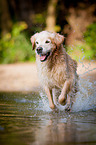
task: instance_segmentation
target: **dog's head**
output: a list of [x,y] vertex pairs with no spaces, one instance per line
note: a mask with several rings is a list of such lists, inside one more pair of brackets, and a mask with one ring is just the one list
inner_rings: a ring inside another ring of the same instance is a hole
[[46,61],[55,49],[61,47],[59,46],[63,43],[64,39],[64,36],[57,33],[45,31],[42,31],[42,32],[34,34],[31,38],[32,46],[33,49],[35,49],[36,54],[40,56],[40,61],[42,62]]

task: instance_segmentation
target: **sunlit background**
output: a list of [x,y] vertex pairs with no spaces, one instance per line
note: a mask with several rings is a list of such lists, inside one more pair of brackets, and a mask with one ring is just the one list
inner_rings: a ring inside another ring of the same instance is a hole
[[[0,0],[0,145],[75,145],[91,145],[96,144],[96,60],[96,5],[95,0]],[[71,104],[73,104],[71,112],[64,112],[64,106],[58,105],[58,109],[54,110],[54,111],[49,108],[48,98],[47,98],[45,93],[43,93],[39,83],[38,78],[36,66],[35,61],[35,53],[32,49],[32,45],[30,41],[30,37],[36,33],[43,30],[54,31],[61,34],[65,36],[64,46],[66,50],[74,59],[78,61],[78,65],[77,72],[79,75],[79,79],[78,83],[79,87],[79,90],[76,95],[75,102]]]
[[96,4],[94,0],[77,0],[79,1],[73,0],[36,0],[17,0],[0,0],[0,54],[0,63],[12,63],[30,61],[32,62],[35,61],[35,54],[33,50],[33,53],[31,49],[32,47],[30,41],[30,36],[37,32],[44,30],[59,32],[65,36],[65,40],[64,44],[67,51],[74,58],[78,61],[79,59],[83,59],[87,60],[91,59],[96,59],[96,16],[95,18],[96,13],[95,8],[96,8]]

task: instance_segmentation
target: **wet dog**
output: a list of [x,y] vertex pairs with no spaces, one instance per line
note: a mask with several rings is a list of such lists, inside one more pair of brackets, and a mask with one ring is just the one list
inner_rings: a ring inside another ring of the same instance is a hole
[[31,38],[32,46],[33,49],[35,49],[36,55],[36,59],[38,71],[40,82],[45,91],[49,101],[49,105],[51,109],[54,109],[57,103],[56,96],[56,91],[57,93],[59,89],[60,91],[60,93],[58,97],[58,102],[63,105],[66,105],[66,110],[70,110],[71,109],[71,105],[74,98],[78,89],[78,76],[76,72],[77,68],[77,62],[70,57],[65,50],[65,49],[63,46],[64,36],[54,32],[42,31],[42,32],[34,34]]

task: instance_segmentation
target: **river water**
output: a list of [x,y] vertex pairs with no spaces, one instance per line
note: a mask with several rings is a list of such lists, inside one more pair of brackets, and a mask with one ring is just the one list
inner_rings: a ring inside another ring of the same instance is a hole
[[[83,89],[80,89],[77,95],[77,98],[74,104],[71,112],[65,112],[64,110],[60,109],[52,111],[49,107],[48,102],[46,96],[40,96],[39,92],[35,93],[36,92],[1,92],[0,95],[0,145],[75,145],[73,144],[80,145],[96,145],[96,93],[95,88],[94,90],[92,86],[89,82],[85,83],[83,82],[85,81],[81,81],[83,87],[79,87]],[[89,92],[87,91],[91,88]]]

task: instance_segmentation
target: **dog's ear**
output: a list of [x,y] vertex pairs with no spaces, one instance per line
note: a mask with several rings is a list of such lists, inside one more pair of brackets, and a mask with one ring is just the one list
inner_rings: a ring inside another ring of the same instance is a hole
[[60,45],[61,44],[65,41],[64,40],[65,37],[64,36],[57,33],[56,34],[54,40],[54,41],[58,48]]
[[35,44],[36,36],[39,34],[37,33],[33,35],[33,37],[32,35],[30,39],[32,44],[32,50],[36,49],[35,48]]

